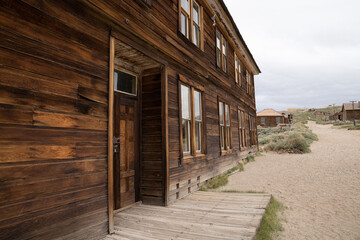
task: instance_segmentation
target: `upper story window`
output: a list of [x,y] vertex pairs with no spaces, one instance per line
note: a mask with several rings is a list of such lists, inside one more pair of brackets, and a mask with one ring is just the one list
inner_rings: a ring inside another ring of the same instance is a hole
[[217,66],[223,70],[225,73],[227,70],[227,58],[226,56],[227,42],[223,36],[218,30],[216,33],[216,50]]
[[179,8],[179,28],[181,33],[187,38],[193,42],[196,46],[200,48],[201,44],[201,20],[202,10],[200,5],[194,0],[178,0],[180,1]]
[[235,54],[234,53],[235,57],[235,79],[236,85],[237,83],[240,87],[242,83],[241,80],[241,62],[237,55]]
[[183,155],[195,155],[203,152],[203,135],[203,129],[202,93],[192,87],[181,84],[180,87],[181,95],[181,129],[182,151]]
[[250,93],[251,85],[251,75],[247,69],[246,68],[245,75],[246,81],[246,85],[247,93]]
[[221,101],[219,101],[219,118],[220,136],[220,140],[221,150],[230,150],[232,147],[231,128],[230,111],[230,106],[227,104]]

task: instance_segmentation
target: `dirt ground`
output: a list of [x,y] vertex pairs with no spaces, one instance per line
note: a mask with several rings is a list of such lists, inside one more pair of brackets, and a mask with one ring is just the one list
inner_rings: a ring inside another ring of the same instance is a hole
[[319,141],[313,143],[311,147],[312,152],[307,154],[286,154],[266,153],[265,156],[257,157],[255,162],[247,164],[244,172],[237,173],[229,177],[229,183],[219,190],[238,190],[245,191],[252,190],[270,193],[287,207],[284,213],[284,231],[280,233],[280,239],[288,240],[299,239],[323,239],[360,240],[360,131],[351,131],[340,129],[333,129],[328,125],[317,125],[311,121],[308,126],[319,136]]

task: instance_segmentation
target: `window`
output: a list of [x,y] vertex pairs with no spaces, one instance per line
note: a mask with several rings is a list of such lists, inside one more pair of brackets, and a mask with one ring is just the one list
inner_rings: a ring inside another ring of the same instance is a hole
[[246,81],[247,93],[251,92],[250,91],[250,80],[251,76],[249,72],[248,71],[247,69],[245,72],[246,76],[245,74]]
[[189,39],[198,47],[200,47],[201,43],[201,16],[202,10],[199,4],[194,0],[180,0],[179,9],[179,27],[180,31],[185,37]]
[[225,39],[222,34],[218,31],[216,33],[216,50],[217,66],[223,70],[225,73],[227,70],[227,60],[226,53],[227,43]]
[[201,140],[202,132],[202,112],[201,105],[202,107],[201,100],[201,93],[195,90],[194,91],[194,108],[195,118],[194,116],[195,124],[195,148],[196,152],[201,152],[202,148],[201,146],[202,144],[202,138]]
[[128,94],[133,95],[137,95],[137,79],[135,75],[129,74],[119,70],[114,69],[114,90],[122,92]]
[[255,118],[252,116],[250,116],[250,141],[252,146],[255,145],[256,145],[256,129]]
[[196,46],[200,47],[200,9],[198,4],[194,1],[193,4],[193,42]]
[[276,117],[276,124],[280,124],[280,117]]
[[241,61],[237,56],[235,53],[235,79],[236,85],[237,83],[240,87],[242,82],[241,79]]
[[190,106],[190,88],[187,87],[183,85],[181,85],[181,96],[182,116],[182,139],[183,153],[190,153],[190,125],[191,121]]
[[190,87],[180,84],[181,98],[181,125],[182,123],[181,132],[182,154],[185,155],[196,155],[196,153],[203,153],[203,128],[202,93],[192,87]]
[[244,112],[240,110],[238,110],[238,114],[239,130],[239,144],[240,148],[245,147],[245,125]]
[[181,8],[180,27],[181,33],[188,38],[189,38],[189,30],[188,32],[189,27],[190,11],[190,0],[180,0],[181,4]]
[[265,125],[265,118],[263,117],[261,117],[261,124],[264,125]]
[[219,101],[219,118],[220,136],[220,140],[221,150],[229,150],[232,148],[231,127],[230,113],[230,109],[229,105]]

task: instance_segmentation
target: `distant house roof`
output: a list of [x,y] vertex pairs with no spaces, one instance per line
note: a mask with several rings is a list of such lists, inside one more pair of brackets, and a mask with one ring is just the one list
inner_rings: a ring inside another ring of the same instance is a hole
[[[343,110],[353,110],[353,104],[351,103],[344,103],[343,106]],[[360,110],[360,104],[358,103],[354,103],[354,110]]]
[[263,117],[266,116],[272,116],[279,117],[284,116],[281,113],[276,111],[272,109],[264,109],[264,110],[258,113],[257,112],[257,116]]

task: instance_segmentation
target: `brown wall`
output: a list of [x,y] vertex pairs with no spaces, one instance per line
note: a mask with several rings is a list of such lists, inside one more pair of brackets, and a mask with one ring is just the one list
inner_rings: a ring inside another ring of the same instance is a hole
[[344,121],[354,120],[355,117],[355,120],[360,120],[360,110],[346,110],[344,114]]
[[[107,202],[107,135],[109,38],[111,34],[125,43],[167,66],[169,91],[169,150],[170,186],[169,201],[173,200],[179,190],[173,190],[178,182],[181,188],[180,197],[184,196],[190,187],[192,191],[198,188],[197,184],[231,167],[239,159],[239,155],[247,153],[250,149],[239,152],[236,108],[240,107],[250,114],[255,115],[255,101],[254,94],[247,95],[245,85],[241,88],[235,85],[233,48],[228,44],[227,58],[228,68],[227,74],[216,68],[215,49],[215,29],[212,25],[211,13],[204,9],[204,51],[200,50],[178,32],[178,1],[153,1],[150,7],[143,0],[125,1],[69,1],[14,0],[0,4],[0,133],[0,204],[0,239],[49,238],[78,239],[99,238],[105,235],[108,229]],[[178,166],[179,152],[179,133],[177,83],[179,73],[204,86],[205,94],[207,154]],[[232,120],[233,153],[220,157],[220,151],[217,106],[217,96],[222,96],[230,103]],[[154,179],[158,182],[152,186],[161,196],[165,194],[160,186],[164,181]],[[149,122],[143,122],[143,136],[146,137],[146,127]],[[152,171],[149,157],[149,164],[143,168]],[[149,189],[143,185],[141,190],[144,194]],[[142,145],[145,154],[147,146]]]
[[[261,124],[261,118],[262,117],[258,116],[256,118],[256,125],[259,125],[263,127],[276,127],[277,125],[276,121],[276,117],[274,116],[267,116],[263,117],[265,118],[265,124]],[[285,119],[282,115],[280,118],[280,123],[285,123]]]
[[34,238],[47,239],[61,237],[73,239],[82,238],[88,234],[97,237],[103,236],[107,231],[107,128],[108,50],[109,32],[106,27],[92,11],[75,1],[35,1],[3,1],[0,5],[0,148],[0,239],[15,239]]

